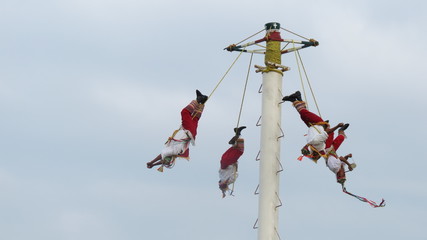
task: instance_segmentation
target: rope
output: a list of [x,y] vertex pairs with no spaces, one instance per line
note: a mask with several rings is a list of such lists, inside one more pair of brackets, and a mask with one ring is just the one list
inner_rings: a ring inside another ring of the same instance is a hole
[[383,198],[379,205],[377,203],[373,201],[357,195],[351,193],[347,191],[343,184],[342,187],[343,192],[349,195],[354,197],[359,200],[363,202],[365,202],[369,204],[373,207],[375,208],[380,207],[385,207],[385,201]]
[[238,45],[247,40],[264,31],[264,29],[263,29],[258,32],[252,35],[237,43],[234,45]]
[[320,117],[321,117],[320,109],[319,109],[316,98],[314,93],[309,79],[303,62],[299,52],[298,49],[296,52],[298,56],[300,62],[304,72],[305,77],[307,80],[308,86],[309,84],[310,91],[312,95],[318,112]]
[[234,182],[232,184],[232,189],[230,191],[230,196],[234,196],[233,194],[234,190],[234,186],[237,179],[237,166],[234,166]]
[[239,127],[240,120],[243,107],[244,99],[245,99],[245,95],[247,87],[248,79],[249,79],[250,69],[252,62],[253,57],[253,53],[252,52],[248,67],[247,76],[246,74],[246,79],[244,87],[244,89],[241,102],[240,109],[239,113],[236,127]]
[[[301,57],[298,50],[295,51],[295,56],[298,68],[300,79],[305,101],[308,109],[307,97],[303,80],[303,78],[301,73],[301,66],[305,77],[315,104],[315,105],[320,117],[322,117],[321,114],[315,95],[309,79],[308,76],[308,75]],[[295,44],[292,40],[293,46],[295,49]]]
[[[308,102],[307,103],[307,98],[305,90],[305,86],[304,85],[302,76],[300,66],[296,52],[295,50],[295,55],[296,61],[298,68],[299,75],[300,77],[301,85],[304,97],[305,102],[306,104],[306,108],[309,109]],[[293,40],[292,43],[294,48],[295,48],[295,44]]]
[[[244,89],[241,102],[240,109],[237,122],[236,128],[238,128],[240,123],[241,113],[242,113],[243,105],[245,97],[246,90],[250,72],[250,68],[252,64],[253,54],[252,52],[248,67],[248,69],[246,77]],[[232,188],[230,194],[231,195],[233,195],[235,182],[232,183]],[[236,180],[237,170],[238,169],[235,169],[235,173],[234,174]]]
[[282,51],[291,43],[287,42],[281,50]]
[[281,29],[295,35],[302,38],[307,39],[305,40],[310,40],[310,39],[300,35],[296,33],[286,29],[282,27],[281,28]]
[[208,100],[209,100],[218,87],[224,79],[228,73],[237,61],[243,52],[242,50],[239,54],[228,69],[218,83],[210,94],[208,98]]

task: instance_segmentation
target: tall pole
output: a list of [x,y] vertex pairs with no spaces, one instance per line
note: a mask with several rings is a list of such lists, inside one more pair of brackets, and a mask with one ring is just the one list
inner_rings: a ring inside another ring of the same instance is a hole
[[262,110],[261,133],[260,167],[259,200],[258,231],[258,240],[274,240],[279,239],[278,230],[278,206],[280,205],[279,194],[280,149],[281,123],[281,109],[280,104],[282,97],[282,72],[277,69],[273,64],[281,64],[281,49],[280,24],[275,22],[265,24],[267,49],[265,55],[265,59],[266,69],[263,73],[262,86]]
[[[262,110],[261,133],[260,167],[259,174],[259,210],[257,222],[258,224],[258,240],[275,240],[280,239],[278,231],[278,209],[281,205],[279,194],[279,173],[282,170],[280,160],[280,140],[283,135],[281,128],[281,115],[282,89],[282,80],[283,72],[289,70],[289,68],[281,65],[281,55],[311,46],[318,46],[319,44],[316,40],[304,38],[309,41],[284,40],[280,37],[280,24],[276,22],[265,23],[266,34],[264,38],[255,41],[240,45],[231,44],[224,50],[233,51],[250,52],[246,47],[266,41],[265,62],[266,67],[255,65],[255,67],[259,69],[255,72],[263,72],[262,89]],[[303,44],[297,47],[293,44],[291,48],[285,49],[281,49],[281,42]],[[251,51],[253,54],[260,51]]]

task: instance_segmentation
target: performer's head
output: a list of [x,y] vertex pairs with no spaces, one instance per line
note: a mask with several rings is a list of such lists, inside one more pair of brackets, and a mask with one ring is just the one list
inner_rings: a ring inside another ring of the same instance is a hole
[[223,198],[226,196],[226,192],[229,190],[228,186],[228,182],[227,180],[225,181],[219,181],[219,187],[222,192]]
[[346,180],[346,176],[345,171],[343,166],[341,166],[339,170],[336,174],[337,182],[341,184],[345,184],[344,183]]
[[320,159],[321,155],[317,152],[314,151],[312,154],[312,160],[314,161],[318,161],[316,160]]
[[312,151],[308,144],[304,146],[301,150],[302,155],[304,155],[304,156],[309,158],[316,162],[319,158],[320,160],[321,155],[317,152],[316,151]]

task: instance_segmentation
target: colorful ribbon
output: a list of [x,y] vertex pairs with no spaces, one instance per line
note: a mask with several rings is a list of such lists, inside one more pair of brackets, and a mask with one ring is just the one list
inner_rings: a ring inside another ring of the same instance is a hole
[[345,187],[343,186],[342,188],[344,193],[348,194],[349,195],[354,197],[363,202],[367,202],[369,204],[373,207],[375,208],[380,207],[385,207],[385,201],[383,198],[380,204],[378,204],[375,202],[371,200],[369,200],[365,198],[351,193],[347,191]]

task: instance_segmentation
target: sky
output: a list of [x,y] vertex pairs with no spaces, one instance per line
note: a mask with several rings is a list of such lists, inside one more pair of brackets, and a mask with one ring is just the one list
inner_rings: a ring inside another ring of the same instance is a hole
[[[297,161],[307,129],[290,103],[282,103],[282,126],[285,136],[281,143],[281,163],[284,169],[280,177],[279,236],[283,239],[348,239],[404,239],[426,240],[424,229],[427,195],[426,160],[422,150],[427,131],[424,121],[427,117],[425,59],[427,55],[425,1],[418,0],[400,1],[289,1],[217,1],[55,0],[0,1],[0,224],[1,240],[82,240],[191,239],[218,240],[257,239],[257,230],[253,228],[258,216],[258,195],[254,194],[259,178],[259,163],[256,158],[260,145],[260,128],[256,126],[261,113],[261,75],[251,66],[240,124],[248,127],[241,133],[246,141],[245,153],[239,160],[239,177],[235,185],[234,194],[223,199],[217,185],[220,157],[227,148],[237,122],[250,56],[243,53],[216,90],[212,91],[239,53],[222,50],[262,30],[267,22],[279,22],[283,28],[319,41],[319,46],[300,51],[322,116],[333,124],[350,123],[346,140],[339,151],[341,155],[352,153],[358,168],[347,175],[347,190],[377,202],[384,198],[387,205],[383,208],[374,208],[343,193],[332,172],[320,161],[316,164],[309,160]],[[159,154],[167,137],[180,126],[180,110],[194,98],[196,88],[208,96],[212,93],[199,124],[196,146],[190,146],[191,161],[178,160],[174,168],[161,172],[146,168],[146,163]],[[282,56],[282,64],[292,68],[283,75],[283,94],[289,94],[302,89],[294,54]],[[252,64],[263,65],[263,55],[254,55]],[[302,40],[297,36],[281,31],[282,38]],[[314,101],[309,94],[307,103],[314,110]],[[249,40],[262,39],[262,33]]]

